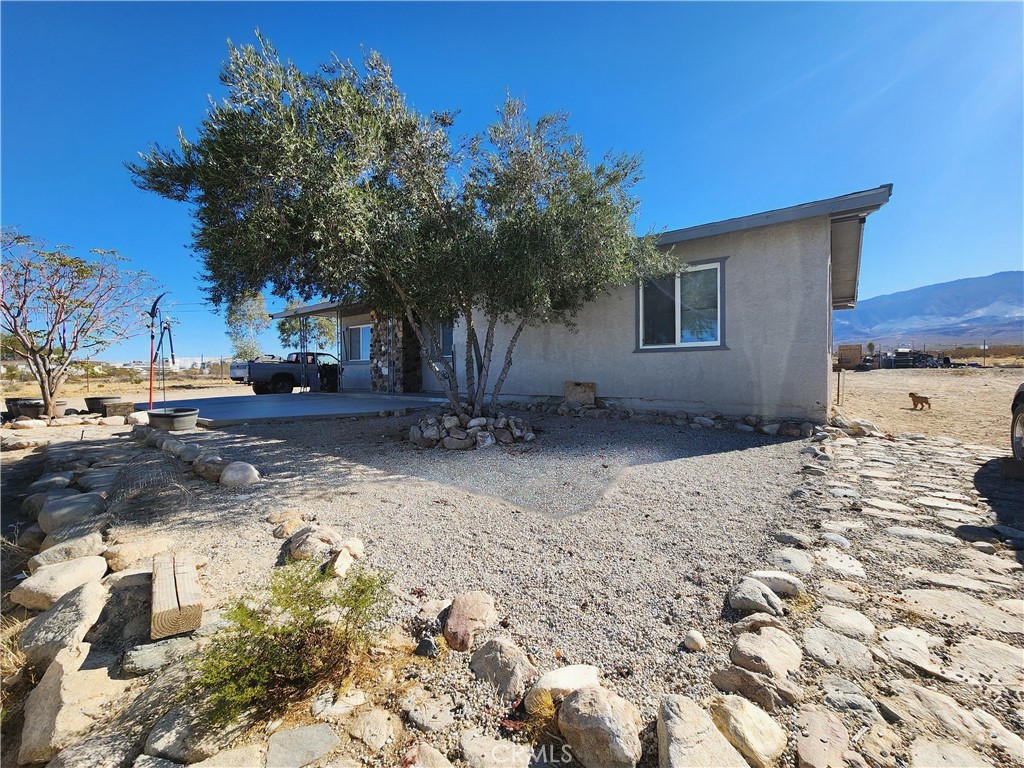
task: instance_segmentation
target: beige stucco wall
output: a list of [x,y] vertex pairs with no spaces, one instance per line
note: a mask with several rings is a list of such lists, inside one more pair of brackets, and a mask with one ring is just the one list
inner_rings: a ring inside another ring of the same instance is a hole
[[[579,315],[575,334],[558,325],[525,329],[517,346],[512,369],[502,392],[502,400],[528,396],[562,395],[564,380],[594,381],[600,397],[630,401],[633,405],[701,412],[712,410],[735,415],[753,414],[823,421],[827,410],[830,335],[829,252],[830,232],[827,216],[691,241],[680,245],[686,261],[724,260],[722,299],[725,349],[691,349],[637,352],[637,290],[633,287],[618,288],[589,305]],[[511,329],[503,327],[497,335],[492,382],[497,375]],[[455,328],[455,350],[464,350],[464,327]],[[423,379],[425,388],[436,389],[436,382],[429,375]]]

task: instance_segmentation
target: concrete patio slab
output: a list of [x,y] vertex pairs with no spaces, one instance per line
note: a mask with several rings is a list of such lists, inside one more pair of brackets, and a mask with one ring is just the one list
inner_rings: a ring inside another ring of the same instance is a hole
[[[247,394],[223,397],[184,399],[154,403],[155,408],[191,407],[199,409],[198,426],[214,429],[238,424],[375,415],[381,411],[392,411],[402,409],[421,409],[447,402],[446,397],[414,394],[391,395],[372,393],[293,393],[252,396]],[[146,404],[136,405],[136,410],[146,410]]]

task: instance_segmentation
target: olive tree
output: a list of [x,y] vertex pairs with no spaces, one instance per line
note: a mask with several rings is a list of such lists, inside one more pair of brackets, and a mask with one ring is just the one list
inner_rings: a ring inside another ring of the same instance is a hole
[[0,329],[12,342],[8,349],[27,363],[38,385],[48,414],[54,415],[55,404],[75,362],[81,357],[93,356],[114,343],[136,335],[146,327],[145,309],[152,297],[152,280],[145,273],[124,268],[125,259],[112,250],[91,250],[92,258],[78,257],[66,246],[49,247],[12,229],[4,229],[2,239]]
[[[231,46],[220,77],[228,96],[210,109],[193,142],[180,133],[176,150],[153,146],[127,167],[138,187],[194,206],[196,223],[193,246],[203,265],[203,279],[209,299],[217,304],[270,286],[275,295],[359,302],[386,316],[406,317],[420,342],[421,353],[459,414],[465,402],[477,414],[483,407],[491,378],[496,332],[503,323],[513,327],[490,398],[496,401],[524,327],[553,321],[570,325],[579,309],[606,289],[672,269],[671,258],[655,248],[653,236],[635,234],[638,205],[633,189],[640,177],[639,157],[613,154],[592,163],[581,139],[569,131],[565,115],[547,115],[531,123],[520,100],[507,99],[492,126],[482,135],[453,141],[451,112],[420,113],[411,107],[395,84],[389,66],[379,54],[370,52],[359,67],[335,56],[315,73],[302,73],[261,37],[258,46]],[[428,351],[439,348],[437,323],[461,323],[466,331],[464,392],[451,361]]]

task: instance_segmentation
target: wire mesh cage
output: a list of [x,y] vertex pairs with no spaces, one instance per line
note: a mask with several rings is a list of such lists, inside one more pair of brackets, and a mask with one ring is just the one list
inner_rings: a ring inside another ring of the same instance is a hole
[[190,495],[185,483],[187,469],[173,457],[162,453],[151,454],[147,453],[131,460],[122,466],[115,478],[110,494],[107,511],[112,515],[115,523],[134,522],[150,522],[171,510],[176,512],[188,506]]

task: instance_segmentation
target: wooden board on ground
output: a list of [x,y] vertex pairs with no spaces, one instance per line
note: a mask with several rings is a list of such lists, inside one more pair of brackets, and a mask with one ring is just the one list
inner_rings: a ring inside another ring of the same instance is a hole
[[195,556],[190,553],[160,554],[153,559],[152,587],[151,639],[155,640],[199,629],[202,616],[202,596],[197,576]]

